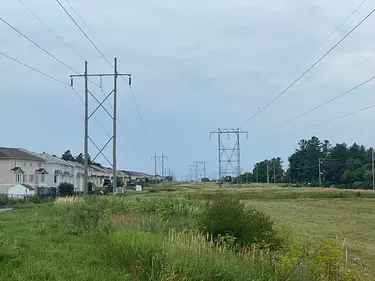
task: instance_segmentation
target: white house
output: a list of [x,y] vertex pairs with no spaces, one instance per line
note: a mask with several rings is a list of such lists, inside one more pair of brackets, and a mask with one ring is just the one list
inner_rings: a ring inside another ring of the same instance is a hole
[[35,191],[35,189],[30,185],[26,184],[23,184],[19,183],[21,184],[16,184],[8,188],[8,192],[7,193],[8,197],[13,198],[23,198],[26,196],[32,196],[36,194]]
[[34,155],[43,159],[44,159],[44,167],[47,172],[47,180],[46,182],[48,187],[53,187],[57,188],[60,183],[70,183],[74,185],[75,182],[73,172],[73,165],[69,162],[47,153],[43,153],[39,154],[25,150],[24,151]]
[[84,178],[84,165],[80,163],[76,162],[66,161],[73,166],[73,179],[74,183],[73,183],[75,188],[75,192],[83,192]]
[[97,187],[102,187],[110,182],[111,182],[112,174],[105,168],[100,167],[96,166],[90,165],[89,169],[90,181],[91,182]]
[[26,184],[35,189],[41,186],[47,186],[46,177],[49,175],[45,168],[45,160],[42,158],[31,153],[29,153],[21,149],[12,148],[0,147],[0,193],[4,194],[8,194],[8,188],[18,184]]

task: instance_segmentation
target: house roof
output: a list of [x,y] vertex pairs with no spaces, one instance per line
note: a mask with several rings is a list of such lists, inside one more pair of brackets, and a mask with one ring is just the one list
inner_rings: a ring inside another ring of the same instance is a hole
[[18,159],[23,160],[40,161],[44,161],[44,159],[42,158],[27,152],[21,149],[13,148],[0,147],[0,159]]
[[13,171],[17,173],[18,172],[22,173],[23,175],[24,173],[24,171],[19,167],[15,167],[12,169],[10,170]]
[[35,190],[31,185],[25,184],[21,184],[21,185],[30,190]]
[[149,175],[142,172],[128,171],[120,171],[128,175],[129,176],[135,176],[139,178],[149,178],[153,177]]
[[39,168],[41,169],[36,170],[36,172],[41,173],[48,174],[48,172],[43,168]]

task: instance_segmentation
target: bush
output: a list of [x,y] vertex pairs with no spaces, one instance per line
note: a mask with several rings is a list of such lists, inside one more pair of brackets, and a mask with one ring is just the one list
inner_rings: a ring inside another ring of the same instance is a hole
[[58,188],[59,194],[64,197],[67,196],[73,196],[74,194],[74,186],[72,184],[68,183],[61,183]]
[[263,247],[275,250],[282,248],[282,240],[274,229],[273,224],[269,216],[252,208],[247,208],[237,199],[230,197],[222,197],[208,204],[200,219],[200,226],[201,230],[211,235],[215,241],[222,241],[223,237],[231,237],[230,241],[234,241],[235,244],[243,247],[247,247],[253,244],[257,244]]
[[322,244],[315,253],[305,246],[302,250],[293,248],[288,253],[283,255],[276,267],[276,270],[280,276],[280,280],[311,280],[350,281],[355,280],[368,281],[373,280],[371,276],[368,275],[364,266],[356,262],[348,262],[345,257],[347,257],[347,253],[343,245],[340,245],[337,241],[329,240]]

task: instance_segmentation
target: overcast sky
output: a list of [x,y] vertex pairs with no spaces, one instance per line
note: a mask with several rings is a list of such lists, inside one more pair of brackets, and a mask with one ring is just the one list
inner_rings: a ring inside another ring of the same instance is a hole
[[[217,172],[217,141],[208,137],[210,131],[220,128],[235,128],[239,126],[278,94],[332,46],[375,7],[375,1],[367,1],[326,43],[292,74],[289,73],[324,40],[364,0],[299,1],[295,0],[261,1],[237,0],[228,1],[218,0],[163,1],[149,0],[128,1],[124,0],[70,0],[73,6],[105,46],[97,45],[109,59],[117,55],[121,72],[133,73],[133,89],[153,146],[158,154],[168,155],[167,167],[173,169],[178,178],[188,173],[188,165],[195,161],[207,161],[207,173]],[[357,67],[352,68],[375,51],[375,38],[373,34],[375,19],[373,15],[306,76],[269,107],[241,129],[249,131],[249,139],[241,138],[242,169],[251,171],[255,162],[279,156],[285,161],[297,146],[299,140],[313,135],[335,142],[356,142],[370,146],[374,145],[373,119],[375,108],[335,122],[308,130],[295,131],[362,108],[375,103],[374,83],[370,83],[320,109],[275,130],[266,130],[276,125],[306,111],[373,76],[375,68],[375,56]],[[1,128],[0,145],[60,155],[68,148],[76,155],[83,151],[84,106],[71,89],[0,56],[1,107],[0,112]],[[89,43],[55,1],[39,0],[21,0],[81,56],[79,56],[62,43],[16,0],[0,0],[0,17],[9,22],[76,71],[84,72],[84,59],[89,60],[89,73],[106,73],[112,71],[109,65]],[[118,142],[122,149],[118,151],[118,167],[125,169],[153,172],[152,149],[143,128],[131,93],[123,81],[119,79],[118,116],[139,152],[135,151],[121,127],[118,127]],[[72,71],[57,62],[0,22],[1,45],[0,51],[68,83]],[[100,146],[106,143],[107,136],[93,119],[90,124],[90,133]],[[99,111],[96,116],[109,133],[112,129],[111,122],[105,112]],[[103,80],[104,92],[111,91],[113,79]],[[75,83],[76,90],[83,96],[83,81],[78,79]],[[104,95],[96,86],[90,85],[92,92],[100,99]],[[111,146],[104,151],[111,160]],[[96,155],[96,149],[90,145],[90,155]],[[66,2],[61,3],[77,18]],[[90,108],[94,109],[96,105],[94,100],[90,100]],[[344,72],[343,76],[333,82],[329,82]],[[101,156],[101,164],[107,164]],[[97,43],[92,34],[87,33]]]

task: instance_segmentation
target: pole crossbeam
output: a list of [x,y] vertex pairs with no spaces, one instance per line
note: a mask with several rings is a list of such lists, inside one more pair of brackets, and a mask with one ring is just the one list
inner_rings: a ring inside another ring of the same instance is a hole
[[[118,73],[117,68],[117,58],[114,58],[114,73],[112,74],[102,73],[104,74],[88,74],[88,63],[89,62],[85,61],[85,70],[84,74],[78,74],[70,75],[71,81],[71,87],[74,87],[74,78],[79,77],[83,77],[85,80],[85,125],[84,148],[84,188],[83,192],[86,197],[88,193],[88,168],[89,164],[88,162],[89,154],[88,141],[90,140],[93,145],[97,148],[98,152],[94,159],[95,160],[100,154],[104,157],[113,169],[112,184],[114,194],[118,193],[117,192],[117,80],[119,76],[129,76],[129,85],[131,85],[131,74],[124,74]],[[99,108],[101,108],[109,115],[113,122],[113,134],[104,146],[100,149],[98,146],[92,139],[89,135],[89,120],[96,113]],[[88,85],[88,77],[100,77],[100,89],[102,85],[102,77],[114,77],[114,87],[112,91],[107,95],[105,97],[103,101],[99,101],[90,91]],[[113,146],[113,153],[112,164],[108,158],[103,152],[103,151],[112,140]],[[114,100],[113,111],[113,115],[103,106],[104,102],[108,100],[108,99],[112,94]],[[89,116],[89,95],[99,104]]]
[[[238,179],[241,173],[240,150],[240,135],[245,134],[248,139],[248,132],[239,129],[229,128],[218,128],[217,130],[210,132],[210,140],[214,134],[218,136],[218,178],[220,186],[222,182],[227,176],[236,177],[238,181]],[[229,141],[231,135],[235,135],[235,142],[232,149],[229,149],[225,147],[223,139],[224,134],[225,136],[226,134]]]

